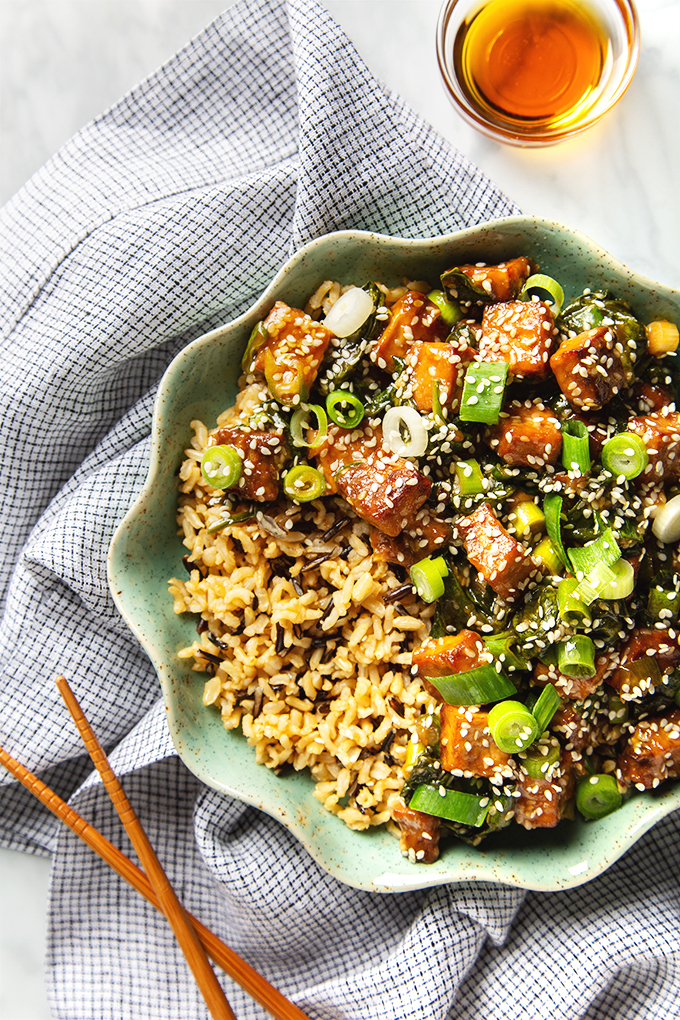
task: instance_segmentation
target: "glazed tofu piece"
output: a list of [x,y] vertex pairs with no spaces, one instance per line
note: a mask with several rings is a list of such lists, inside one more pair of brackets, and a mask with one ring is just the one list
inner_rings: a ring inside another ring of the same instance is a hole
[[556,665],[546,665],[538,660],[533,672],[532,683],[542,687],[550,683],[554,686],[560,696],[575,701],[583,700],[597,689],[612,673],[616,667],[617,658],[611,653],[603,653],[595,659],[596,672],[592,678],[575,678],[567,677],[560,673]]
[[486,306],[483,313],[481,338],[479,342],[479,360],[507,363],[509,376],[518,379],[541,379],[547,377],[549,370],[549,360],[556,332],[553,315],[548,305],[539,301],[510,301]]
[[516,788],[520,795],[515,802],[514,820],[527,829],[542,827],[549,828],[555,827],[561,819],[566,806],[574,795],[575,787],[575,778],[571,755],[563,751],[557,771],[553,772],[550,779],[529,777],[520,767]]
[[633,374],[629,355],[623,341],[619,340],[614,326],[605,326],[596,327],[563,341],[550,359],[550,365],[562,392],[573,408],[580,410],[595,410],[602,407],[631,382]]
[[662,410],[628,420],[628,429],[641,437],[647,448],[649,462],[642,477],[646,481],[677,480],[680,476],[680,412]]
[[351,431],[329,426],[327,437],[315,455],[318,465],[326,480],[328,493],[339,492],[361,518],[388,536],[396,537],[402,532],[425,502],[431,489],[431,483],[412,463],[389,452],[383,444],[381,428],[368,426]]
[[427,638],[413,652],[413,665],[417,667],[420,678],[440,677],[467,671],[492,661],[493,657],[478,634],[468,629],[464,629],[455,635],[448,635],[436,638]]
[[508,601],[514,600],[526,587],[530,580],[539,573],[527,549],[510,535],[487,504],[482,503],[468,516],[458,521],[456,527],[463,539],[465,551],[470,562],[479,571],[496,594]]
[[608,679],[609,685],[615,689],[624,701],[630,700],[653,691],[654,685],[651,680],[641,679],[630,672],[629,667],[637,661],[649,657],[653,659],[659,667],[661,673],[669,671],[680,665],[680,645],[677,632],[673,631],[674,637],[670,636],[669,631],[654,628],[638,627],[632,632],[620,651],[619,666]]
[[444,341],[448,335],[450,329],[442,319],[440,309],[423,294],[416,291],[409,291],[391,307],[389,322],[377,340],[371,358],[380,368],[391,373],[395,370],[394,357],[404,358],[409,347],[414,341],[429,342]]
[[441,830],[441,821],[434,816],[413,810],[400,800],[396,804],[392,810],[392,816],[400,829],[400,849],[403,855],[414,861],[422,863],[433,863],[439,857],[439,841]]
[[247,428],[228,427],[218,430],[215,434],[215,445],[228,445],[233,447],[241,454],[243,462],[243,470],[238,482],[233,488],[245,499],[262,502],[269,502],[278,499],[280,484],[280,472],[289,454],[283,433],[277,431],[263,432]]
[[465,301],[471,297],[484,302],[507,302],[517,297],[529,276],[536,271],[536,266],[530,259],[521,256],[495,265],[477,264],[468,264],[454,267],[443,274],[441,278],[442,284],[453,299]]
[[557,462],[562,448],[562,434],[559,421],[551,410],[545,407],[540,399],[522,402],[515,400],[506,404],[500,414],[498,423],[486,431],[485,440],[491,448],[508,464],[514,466],[526,466],[540,468]]
[[460,773],[463,777],[482,776],[500,782],[514,777],[516,771],[510,755],[499,749],[492,739],[488,725],[488,712],[482,710],[443,704],[441,708],[441,727],[440,754],[442,767],[451,772]]
[[657,718],[641,720],[635,728],[626,747],[617,760],[617,777],[627,785],[632,785],[641,790],[655,788],[666,779],[680,777],[680,708],[673,708]]
[[430,514],[428,508],[424,507],[419,510],[401,533],[395,537],[391,537],[372,527],[369,533],[370,540],[376,558],[385,562],[393,563],[408,567],[426,557],[439,553],[445,548],[451,537],[452,529],[449,523]]
[[466,368],[473,359],[475,352],[471,346],[415,341],[409,347],[405,355],[406,367],[405,394],[415,405],[418,410],[427,413],[433,410],[433,387],[438,386],[441,406],[453,411],[459,410]]
[[291,405],[307,398],[333,334],[300,309],[292,308],[281,301],[277,301],[262,325],[267,340],[255,351],[252,362],[245,370],[263,373],[272,396],[282,403]]

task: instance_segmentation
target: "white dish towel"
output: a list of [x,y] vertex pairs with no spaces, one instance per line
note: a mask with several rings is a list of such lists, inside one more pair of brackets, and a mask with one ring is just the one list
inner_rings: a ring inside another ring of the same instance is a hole
[[[320,870],[287,831],[264,814],[203,788],[176,756],[167,732],[155,673],[114,607],[106,584],[105,559],[112,532],[145,481],[155,386],[170,360],[189,340],[245,310],[296,247],[327,231],[353,227],[406,236],[437,235],[518,211],[480,172],[370,75],[341,31],[313,0],[241,0],[171,60],[75,137],[2,209],[2,296],[2,662],[0,742],[120,846],[128,849],[106,795],[84,757],[53,682],[57,672],[70,677],[185,905],[315,1020],[441,1019],[662,1020],[680,1015],[680,845],[677,815],[664,820],[603,876],[574,891],[541,895],[476,882],[399,895],[365,894],[343,886]],[[4,845],[53,856],[48,963],[49,992],[55,1017],[71,1020],[196,1020],[207,1013],[166,923],[81,843],[3,774],[0,795],[0,835]],[[266,1014],[225,977],[225,987],[239,1020]]]

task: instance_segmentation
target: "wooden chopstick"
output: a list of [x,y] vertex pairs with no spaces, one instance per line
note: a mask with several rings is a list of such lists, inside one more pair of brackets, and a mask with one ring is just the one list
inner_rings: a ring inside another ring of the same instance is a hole
[[[0,763],[46,807],[50,810],[152,905],[162,913],[160,905],[147,876],[123,853],[61,798],[47,785],[0,746]],[[261,1005],[277,1020],[309,1020],[308,1016],[301,1011],[194,916],[189,914],[196,931],[211,958],[248,994]]]
[[57,686],[70,712],[93,762],[99,773],[155,892],[158,902],[174,933],[214,1020],[236,1020],[195,929],[179,901],[155,852],[117,777],[113,771],[103,750],[83,712],[74,693],[63,676],[57,676]]

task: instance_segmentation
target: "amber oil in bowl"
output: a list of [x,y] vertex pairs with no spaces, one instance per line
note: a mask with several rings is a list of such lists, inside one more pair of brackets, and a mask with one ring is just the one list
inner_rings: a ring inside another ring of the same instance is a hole
[[627,0],[450,0],[441,11],[437,42],[439,63],[450,97],[469,121],[489,135],[515,144],[536,145],[559,141],[590,126],[602,117],[623,94],[635,71],[639,50],[639,36],[634,6]]

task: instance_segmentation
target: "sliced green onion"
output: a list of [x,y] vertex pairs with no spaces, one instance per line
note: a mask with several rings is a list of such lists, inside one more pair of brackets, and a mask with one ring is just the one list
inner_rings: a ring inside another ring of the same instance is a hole
[[548,537],[544,537],[540,543],[532,550],[531,555],[532,559],[539,564],[542,564],[551,575],[556,576],[563,572],[563,563],[554,545]]
[[559,762],[561,754],[561,746],[557,738],[551,737],[547,740],[541,739],[524,752],[519,755],[521,765],[530,777],[536,779],[548,779],[552,766]]
[[634,589],[635,581],[635,572],[633,566],[628,560],[621,558],[613,564],[610,568],[614,575],[614,578],[604,590],[600,596],[605,599],[619,599],[626,598],[631,595]]
[[635,433],[625,432],[614,436],[604,443],[601,453],[602,466],[616,477],[622,476],[627,480],[633,479],[640,475],[648,465],[649,459],[647,448],[641,437]]
[[[319,405],[305,403],[295,410],[291,416],[290,429],[293,445],[298,448],[307,447],[311,449],[317,447],[327,435],[328,429],[328,421],[325,410]],[[311,445],[307,440],[306,433],[311,427],[309,420],[311,413],[317,418],[317,436]]]
[[577,419],[569,419],[563,423],[561,428],[563,441],[562,456],[562,462],[567,471],[577,471],[584,475],[591,470],[591,462],[588,432],[584,423]]
[[516,753],[525,749],[531,745],[539,734],[539,729],[537,721],[533,714],[519,701],[507,700],[494,705],[489,711],[488,722],[492,737],[499,749],[507,753]]
[[283,481],[283,488],[285,495],[297,502],[307,502],[323,496],[326,490],[326,484],[323,474],[309,465],[297,465],[289,470],[285,475]]
[[426,452],[428,443],[428,434],[422,417],[415,408],[408,406],[392,406],[384,414],[382,426],[384,443],[391,452],[404,457],[420,457]]
[[603,597],[609,588],[616,580],[615,572],[606,564],[602,562],[596,564],[587,576],[578,583],[573,595],[587,606],[592,604],[596,599]]
[[417,787],[409,802],[409,807],[414,810],[462,824],[477,827],[482,827],[488,811],[490,798],[459,791],[446,789],[442,786],[438,788],[422,784]]
[[201,471],[204,479],[214,488],[224,489],[233,487],[241,477],[243,464],[242,457],[235,447],[228,445],[216,445],[206,449],[202,456],[201,463]]
[[680,591],[663,589],[657,585],[649,590],[646,610],[649,615],[668,622],[677,622],[680,615]]
[[544,500],[544,509],[546,528],[549,538],[555,550],[559,556],[564,566],[571,570],[571,565],[562,541],[561,534],[561,515],[563,499],[560,495],[553,493],[546,496]]
[[547,294],[550,299],[547,303],[551,304],[551,309],[554,316],[558,316],[564,302],[564,293],[563,289],[559,283],[549,276],[544,274],[534,274],[527,279],[519,295],[520,300],[530,300],[532,293]]
[[492,424],[497,422],[504,397],[508,366],[507,362],[472,362],[468,367],[465,377],[459,414],[460,420]]
[[404,769],[411,769],[416,763],[426,749],[425,745],[419,741],[408,740],[404,761]]
[[622,802],[622,796],[619,790],[615,777],[609,774],[596,774],[584,779],[578,784],[576,794],[576,806],[583,816],[588,819],[598,819],[603,817],[620,807]]
[[509,521],[512,523],[516,533],[521,537],[537,534],[542,531],[545,525],[545,516],[543,510],[532,501],[526,501],[516,504],[509,516]]
[[256,324],[251,332],[246,348],[242,358],[241,367],[243,372],[249,372],[252,364],[258,351],[268,341],[268,334],[263,321],[261,321]]
[[558,604],[561,618],[567,624],[577,627],[591,621],[591,615],[588,607],[590,603],[583,600],[576,594],[580,583],[575,577],[561,579],[557,588]]
[[342,338],[350,336],[360,329],[374,310],[374,303],[370,294],[362,288],[353,286],[343,293],[332,306],[322,324],[336,336]]
[[232,515],[222,518],[206,529],[207,534],[213,534],[218,532],[231,525],[236,524],[243,523],[256,517],[254,511],[247,511],[239,514]]
[[652,530],[655,537],[665,544],[673,543],[680,539],[680,494],[674,496],[665,503],[657,513],[653,520],[652,526]]
[[445,420],[442,403],[441,404],[440,384],[438,380],[432,380],[432,413],[435,419],[440,422],[444,422]]
[[620,558],[621,552],[611,528],[607,528],[599,537],[584,546],[570,549],[568,554],[574,571],[579,580],[589,575],[597,564],[603,562],[609,567]]
[[613,724],[621,724],[627,721],[629,717],[629,712],[628,705],[624,702],[616,691],[609,689],[607,695],[607,703],[608,701],[607,713],[608,721]]
[[429,603],[434,601],[444,594],[445,587],[443,578],[449,575],[448,568],[443,556],[433,558],[426,558],[411,566],[410,571],[411,582],[416,588],[418,595],[425,601]]
[[365,411],[361,401],[351,392],[344,390],[336,390],[328,394],[326,401],[326,409],[331,420],[340,427],[348,429],[355,429],[363,419]]
[[455,464],[455,472],[456,478],[461,495],[466,496],[476,495],[485,492],[484,477],[479,462],[474,459],[459,461]]
[[560,697],[554,686],[549,682],[543,689],[531,711],[535,718],[538,726],[539,734],[544,732],[561,703]]
[[593,677],[597,671],[595,665],[595,647],[591,637],[577,634],[560,641],[558,645],[558,669],[564,676],[575,679],[588,679]]
[[427,296],[430,301],[437,306],[440,311],[442,319],[447,326],[452,327],[463,317],[463,313],[458,305],[450,300],[441,290],[433,290]]
[[471,670],[441,677],[428,677],[428,682],[435,686],[446,703],[460,706],[489,704],[516,693],[516,687],[509,678],[497,670],[494,664],[489,663],[477,667]]
[[517,651],[516,646],[518,639],[515,631],[506,631],[493,635],[485,636],[483,640],[488,651],[506,667],[512,671],[529,669],[530,662]]

